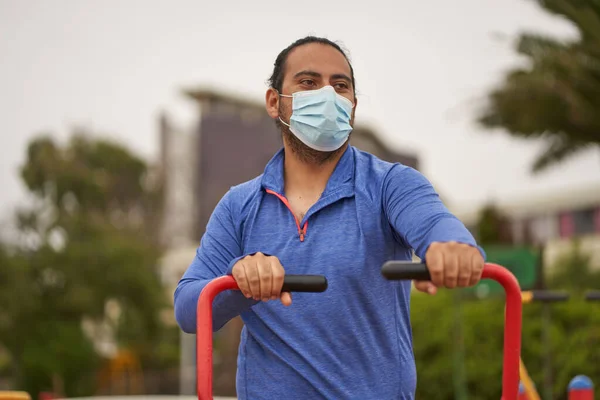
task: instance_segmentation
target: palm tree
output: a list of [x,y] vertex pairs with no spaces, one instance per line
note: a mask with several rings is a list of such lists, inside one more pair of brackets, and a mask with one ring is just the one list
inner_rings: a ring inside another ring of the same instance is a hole
[[600,147],[600,0],[534,0],[544,9],[571,22],[578,31],[578,36],[575,40],[565,41],[530,33],[520,35],[516,48],[517,52],[530,61],[528,67],[514,69],[508,73],[501,86],[488,94],[488,103],[476,120],[486,129],[505,128],[512,136],[541,139],[547,143],[545,150],[539,154],[532,167],[533,172],[538,172],[585,149]]

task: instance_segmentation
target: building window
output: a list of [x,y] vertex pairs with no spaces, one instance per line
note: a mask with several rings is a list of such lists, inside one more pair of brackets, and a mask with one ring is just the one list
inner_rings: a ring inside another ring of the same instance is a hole
[[579,210],[572,213],[574,232],[577,235],[582,235],[594,233],[595,229],[594,216],[595,218],[595,209],[585,209],[583,210]]
[[560,219],[559,226],[560,234],[561,238],[569,238],[573,236],[574,232],[574,222],[573,218],[572,213],[564,212],[566,213],[561,213],[559,219]]

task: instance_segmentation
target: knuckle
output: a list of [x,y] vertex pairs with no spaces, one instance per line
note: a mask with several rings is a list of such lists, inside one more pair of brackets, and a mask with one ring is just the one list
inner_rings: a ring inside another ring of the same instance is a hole
[[268,268],[267,268],[268,266],[263,262],[257,262],[256,265],[257,270],[261,275],[265,273]]
[[440,282],[444,277],[442,273],[430,273],[431,280],[435,283]]
[[243,269],[239,268],[241,269],[233,270],[232,269],[232,274],[233,278],[237,281],[244,281],[245,279],[245,274],[243,273]]
[[472,272],[471,271],[466,269],[462,269],[458,274],[459,277],[461,278],[465,278],[469,279],[472,274]]
[[442,271],[443,269],[443,264],[438,262],[436,263],[432,263],[428,264],[428,268],[431,273],[438,272],[438,273]]
[[272,272],[274,276],[279,276],[283,277],[285,275],[285,271],[283,267],[280,265],[272,265]]

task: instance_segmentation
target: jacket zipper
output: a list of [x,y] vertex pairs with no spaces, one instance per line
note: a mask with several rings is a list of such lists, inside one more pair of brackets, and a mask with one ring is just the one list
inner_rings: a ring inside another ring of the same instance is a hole
[[287,198],[280,194],[266,188],[266,192],[275,196],[281,200],[288,209],[289,209],[293,216],[296,224],[299,236],[300,241],[302,242],[304,241],[307,230],[308,225],[308,221],[307,220],[302,228],[301,229],[300,223],[293,211],[287,199]]

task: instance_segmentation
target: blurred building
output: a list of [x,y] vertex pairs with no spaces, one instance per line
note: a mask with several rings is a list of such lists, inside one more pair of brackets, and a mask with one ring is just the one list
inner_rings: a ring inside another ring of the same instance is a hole
[[[188,90],[185,95],[197,105],[197,118],[192,129],[181,128],[164,114],[160,121],[160,159],[165,186],[165,210],[162,237],[168,250],[162,262],[163,279],[172,291],[192,260],[211,213],[221,198],[231,186],[250,180],[262,173],[267,163],[282,146],[281,135],[271,118],[267,115],[264,104],[239,97],[208,90]],[[215,350],[214,388],[216,394],[233,395],[231,388],[235,380],[236,359],[241,323],[238,317],[219,332],[223,343],[230,344]],[[376,133],[364,126],[356,125],[350,143],[387,161],[402,163],[418,169],[418,158],[413,154],[401,154],[388,150]],[[181,394],[194,394],[194,336],[182,334]]]
[[[544,266],[548,268],[552,266],[560,255],[571,249],[574,239],[578,240],[581,246],[581,250],[591,255],[593,265],[600,266],[600,187],[582,187],[575,190],[562,190],[542,196],[530,197],[517,201],[506,201],[495,204],[496,208],[506,219],[503,231],[507,232],[511,242],[516,245],[529,245],[542,246],[544,250]],[[477,227],[478,211],[472,209],[466,212],[456,212],[457,216],[475,233]]]

